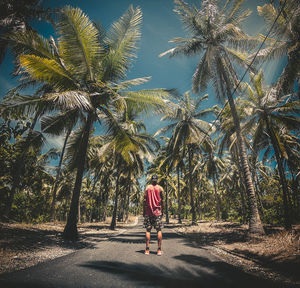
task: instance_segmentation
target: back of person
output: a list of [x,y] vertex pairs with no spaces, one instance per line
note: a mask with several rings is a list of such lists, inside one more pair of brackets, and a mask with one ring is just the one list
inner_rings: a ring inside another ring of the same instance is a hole
[[147,206],[145,214],[149,216],[159,216],[162,214],[161,209],[161,195],[160,186],[158,185],[149,185],[146,192],[147,193],[146,198],[146,202]]

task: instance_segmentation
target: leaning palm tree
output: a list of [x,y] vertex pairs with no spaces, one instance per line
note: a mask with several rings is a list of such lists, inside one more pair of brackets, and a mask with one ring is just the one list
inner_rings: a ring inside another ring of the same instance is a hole
[[176,105],[174,110],[166,114],[163,118],[174,122],[156,132],[156,134],[163,133],[172,130],[172,135],[168,144],[168,148],[169,154],[178,155],[181,149],[185,152],[185,148],[187,148],[189,179],[189,189],[191,205],[192,219],[192,224],[196,224],[196,215],[194,203],[193,189],[193,179],[192,174],[193,168],[192,162],[195,146],[202,141],[209,141],[209,138],[205,137],[212,126],[206,121],[198,119],[213,111],[210,109],[205,109],[198,112],[200,105],[208,98],[208,94],[198,99],[196,103],[192,100],[188,92],[186,92],[183,98],[178,105]]
[[[131,6],[123,16],[113,24],[106,35],[99,31],[93,23],[79,8],[75,9],[68,6],[61,10],[58,22],[55,27],[59,38],[56,40],[52,38],[48,41],[36,33],[12,34],[11,41],[15,42],[15,47],[23,47],[22,54],[18,56],[18,61],[28,82],[33,81],[40,83],[46,83],[54,88],[55,92],[49,93],[43,96],[56,104],[58,110],[64,110],[79,109],[82,116],[80,123],[81,129],[78,145],[78,153],[76,158],[77,168],[76,177],[68,220],[63,234],[65,238],[74,239],[78,237],[77,226],[78,204],[89,139],[94,122],[101,119],[103,115],[110,116],[111,120],[113,114],[111,109],[123,110],[127,102],[135,103],[138,109],[148,109],[150,106],[160,108],[166,105],[162,97],[170,95],[168,91],[161,89],[134,91],[128,91],[132,85],[138,85],[146,82],[151,78],[147,77],[124,81],[131,62],[135,55],[137,43],[141,36],[140,29],[142,13],[139,7],[135,9]],[[120,134],[126,138],[126,133]]]
[[176,4],[175,12],[180,15],[183,25],[192,36],[188,38],[179,37],[170,41],[179,45],[159,55],[161,56],[168,54],[175,56],[181,54],[188,56],[200,54],[201,58],[194,73],[192,83],[193,91],[205,90],[210,80],[212,80],[216,95],[220,100],[227,96],[231,111],[237,136],[238,145],[249,203],[250,209],[249,233],[264,233],[257,207],[254,188],[249,167],[245,145],[241,134],[240,121],[236,109],[232,93],[232,88],[237,88],[238,80],[237,74],[233,66],[233,62],[243,67],[248,67],[247,55],[246,51],[254,48],[258,43],[257,39],[249,36],[241,30],[240,25],[251,13],[250,9],[242,12],[241,7],[243,1],[234,1],[231,7],[229,4],[231,2],[227,0],[221,9],[218,4],[222,1],[216,0],[211,0],[203,1],[200,10],[196,6],[191,7],[182,0],[173,0]]
[[255,127],[255,132],[253,138],[253,150],[265,148],[269,145],[269,141],[273,147],[278,167],[283,194],[285,221],[285,227],[290,230],[291,224],[290,210],[288,206],[288,187],[284,169],[283,160],[288,157],[284,146],[280,137],[280,131],[284,127],[287,129],[296,131],[300,124],[300,119],[296,116],[300,114],[300,104],[298,100],[290,103],[282,99],[280,102],[275,96],[274,89],[271,88],[267,89],[263,84],[263,75],[261,70],[257,75],[251,74],[251,80],[253,88],[249,85],[248,85],[249,100],[244,102],[247,108],[252,110],[249,116],[246,127]]

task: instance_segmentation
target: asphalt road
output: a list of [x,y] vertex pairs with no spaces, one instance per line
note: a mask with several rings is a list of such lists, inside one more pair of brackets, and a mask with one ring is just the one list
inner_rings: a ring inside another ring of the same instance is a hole
[[194,247],[193,244],[167,227],[163,229],[163,242],[162,246],[163,256],[156,256],[156,234],[153,230],[150,248],[151,252],[148,256],[143,254],[145,246],[144,231],[141,224],[126,231],[122,234],[105,241],[100,241],[95,247],[83,249],[71,254],[42,263],[30,268],[11,273],[0,275],[0,288],[21,287],[40,288],[65,287],[141,287],[239,287],[243,288],[248,287],[283,287],[244,272],[220,260],[211,254],[203,247]]

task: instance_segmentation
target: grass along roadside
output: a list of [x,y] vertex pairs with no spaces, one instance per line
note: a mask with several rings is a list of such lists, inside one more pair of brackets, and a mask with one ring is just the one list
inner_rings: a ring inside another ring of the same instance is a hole
[[105,222],[83,223],[78,225],[78,229],[80,236],[79,241],[74,242],[70,241],[66,241],[61,237],[65,223],[52,222],[40,224],[10,223],[0,223],[0,274],[7,272],[11,272],[33,266],[39,263],[69,254],[83,248],[95,248],[98,243],[105,240],[110,237],[118,234],[128,227],[135,224],[137,217],[131,215],[127,223],[122,222],[118,222],[115,230],[109,230],[110,217]]
[[253,238],[247,237],[247,225],[242,225],[238,223],[224,222],[214,222],[200,221],[197,226],[191,226],[187,224],[174,228],[175,231],[189,238],[196,247],[207,247],[217,256],[223,260],[233,265],[241,267],[244,270],[251,273],[259,273],[264,277],[275,279],[293,285],[300,284],[300,225],[294,226],[292,231],[288,232],[281,227],[269,226],[265,226],[266,235]]

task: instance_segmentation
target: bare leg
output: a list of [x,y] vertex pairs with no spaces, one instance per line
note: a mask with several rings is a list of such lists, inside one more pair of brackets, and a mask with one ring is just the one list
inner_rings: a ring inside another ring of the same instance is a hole
[[146,231],[146,248],[149,248],[150,242],[150,231]]
[[158,246],[159,249],[161,249],[162,239],[162,231],[160,230],[161,231],[157,231]]

